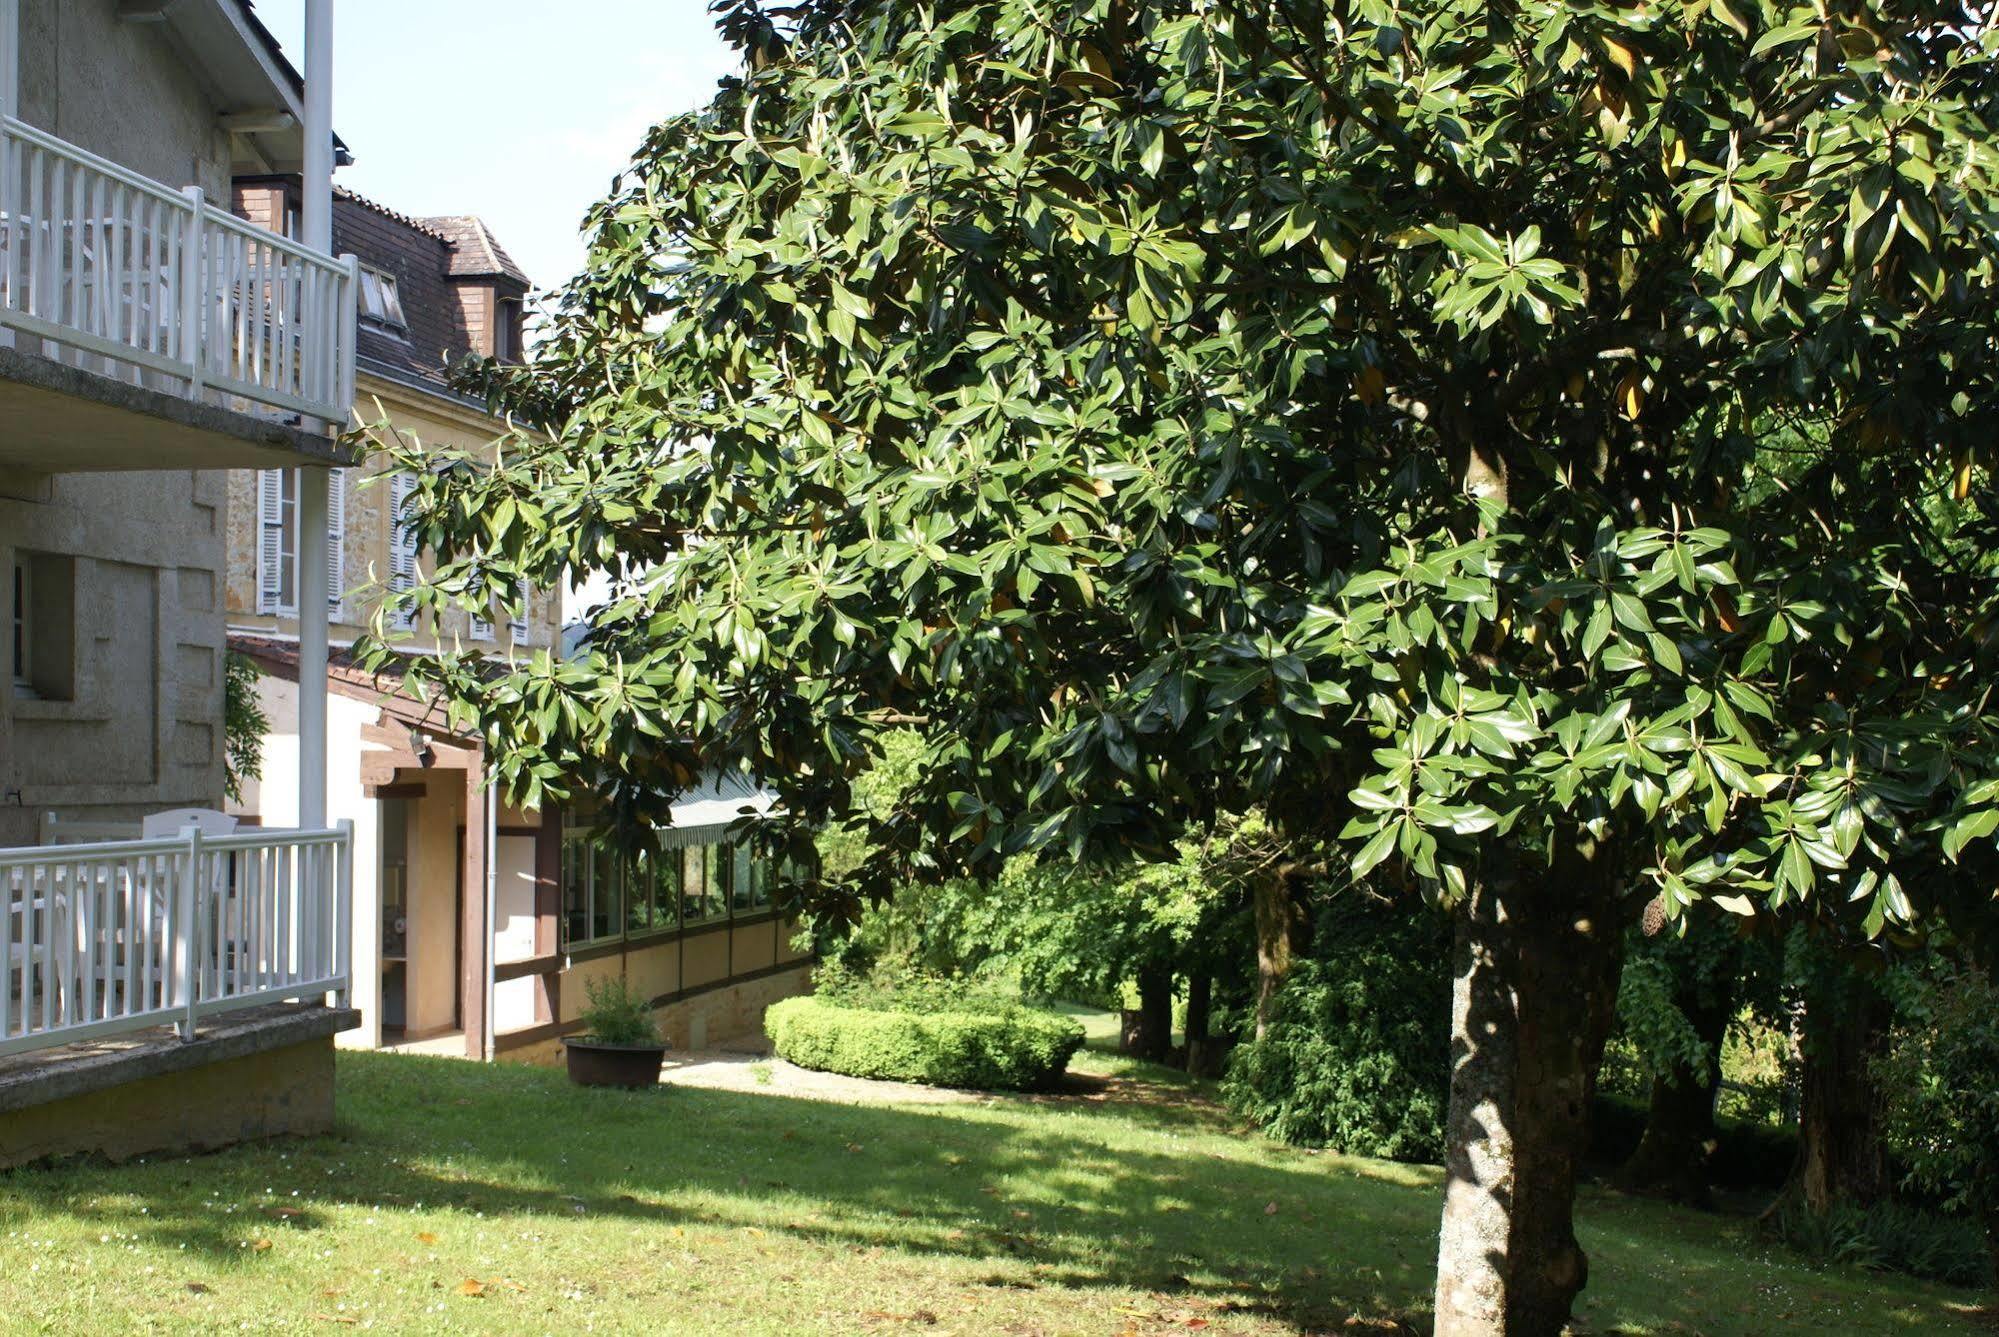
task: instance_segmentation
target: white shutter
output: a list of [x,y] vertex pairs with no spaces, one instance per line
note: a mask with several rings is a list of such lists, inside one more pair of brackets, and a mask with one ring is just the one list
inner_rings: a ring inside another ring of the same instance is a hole
[[336,614],[341,610],[345,593],[344,561],[345,500],[346,496],[345,471],[337,468],[328,471],[328,494],[326,556],[327,568],[327,589],[329,609]]
[[283,470],[267,469],[257,473],[258,503],[257,589],[257,609],[259,613],[274,614],[282,611],[283,570],[285,561],[283,523]]
[[520,606],[519,611],[510,618],[509,629],[512,640],[517,644],[524,643],[527,637],[529,601],[532,593],[524,583],[516,586],[515,594]]
[[470,635],[472,639],[480,641],[489,641],[493,640],[494,627],[492,621],[475,615],[470,617]]
[[[414,477],[406,472],[396,472],[390,478],[390,593],[398,597],[414,587],[417,573],[417,527],[407,513],[410,499],[415,489]],[[392,623],[398,630],[409,630],[415,620],[408,609],[399,609],[393,614]]]

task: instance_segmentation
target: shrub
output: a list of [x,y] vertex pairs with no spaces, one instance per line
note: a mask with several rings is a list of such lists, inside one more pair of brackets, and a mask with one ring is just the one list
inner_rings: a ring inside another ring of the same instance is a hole
[[967,1012],[922,1013],[846,1005],[828,998],[809,996],[783,1000],[767,1010],[765,1025],[777,1055],[799,1066],[859,1077],[978,1089],[1042,1089],[1054,1084],[1084,1040],[1081,1023],[1017,1006]]
[[591,981],[586,985],[587,1005],[581,1015],[585,1038],[605,1044],[624,1045],[658,1045],[661,1038],[650,1005],[623,975],[599,981]]
[[1868,1208],[1843,1202],[1821,1212],[1811,1211],[1798,1197],[1786,1199],[1768,1218],[1769,1232],[1795,1250],[1819,1262],[1836,1263],[1900,1273],[1962,1286],[1982,1286],[1991,1278],[1991,1265],[1979,1230],[1972,1222],[1893,1202],[1883,1202]]
[[1279,996],[1265,1037],[1236,1047],[1221,1092],[1231,1107],[1283,1141],[1396,1160],[1433,1162],[1442,1158],[1448,1087],[1449,1039],[1449,935],[1441,918],[1384,916],[1349,897],[1330,906],[1319,917],[1312,956],[1296,963]]

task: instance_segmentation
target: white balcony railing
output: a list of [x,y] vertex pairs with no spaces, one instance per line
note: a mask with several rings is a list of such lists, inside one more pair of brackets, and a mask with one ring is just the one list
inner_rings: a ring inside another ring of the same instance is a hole
[[11,117],[0,117],[0,325],[52,344],[71,363],[142,384],[167,377],[190,398],[227,404],[233,399],[346,424],[350,413],[354,366],[357,272],[353,258],[338,261],[241,219],[205,200],[197,187],[176,192]]
[[207,836],[192,828],[178,837],[0,850],[0,1056],[173,1023],[190,1039],[200,1018],[267,1003],[347,993],[351,958],[352,827],[344,822],[335,830],[254,830]]

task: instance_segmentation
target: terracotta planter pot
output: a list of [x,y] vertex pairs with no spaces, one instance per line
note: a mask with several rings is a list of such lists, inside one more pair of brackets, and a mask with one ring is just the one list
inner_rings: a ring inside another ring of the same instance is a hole
[[643,1088],[657,1084],[666,1050],[665,1045],[624,1045],[603,1043],[586,1037],[565,1040],[567,1071],[572,1081],[580,1085]]

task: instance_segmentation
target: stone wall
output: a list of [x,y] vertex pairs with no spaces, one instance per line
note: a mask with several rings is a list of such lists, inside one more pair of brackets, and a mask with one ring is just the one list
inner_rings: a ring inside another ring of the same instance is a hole
[[201,1153],[261,1138],[325,1134],[332,1130],[334,1115],[334,1031],[356,1020],[351,1010],[281,1007],[220,1019],[192,1043],[182,1044],[170,1031],[10,1059],[0,1071],[0,1170],[70,1155],[94,1155],[120,1161],[143,1155]]

